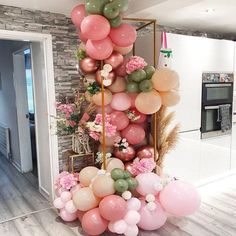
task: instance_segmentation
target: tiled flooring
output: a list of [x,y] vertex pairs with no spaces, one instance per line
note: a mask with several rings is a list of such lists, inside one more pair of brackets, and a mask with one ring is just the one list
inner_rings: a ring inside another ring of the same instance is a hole
[[[85,235],[79,226],[79,222],[65,224],[58,218],[57,213],[45,199],[38,193],[37,189],[33,187],[27,179],[18,172],[4,160],[0,159],[0,235],[9,236],[76,236]],[[192,216],[179,219],[173,218],[169,218],[168,222],[160,229],[153,232],[140,232],[139,236],[185,236],[189,235],[198,236],[236,236],[236,176],[232,176],[227,178],[200,188],[199,189],[202,196],[202,204],[200,210]],[[104,236],[113,235],[109,233],[105,233]]]

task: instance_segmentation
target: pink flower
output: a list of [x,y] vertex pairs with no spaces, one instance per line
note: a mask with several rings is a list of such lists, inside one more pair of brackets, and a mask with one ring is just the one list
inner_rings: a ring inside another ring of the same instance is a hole
[[69,121],[69,125],[72,127],[75,127],[77,123],[74,121]]
[[94,140],[98,141],[100,137],[100,133],[94,131],[90,131],[89,134],[89,136],[93,138]]
[[126,71],[129,75],[130,74],[134,71],[138,69],[144,69],[145,66],[147,66],[147,64],[143,58],[138,56],[134,56],[130,57],[130,58],[126,65]]
[[[95,119],[95,123],[97,124],[102,125],[102,114],[97,114]],[[110,123],[111,119],[110,115],[106,114],[105,115],[105,123],[108,123],[106,122]]]
[[148,173],[153,171],[153,170],[156,166],[156,164],[153,159],[149,158],[145,158],[140,160],[141,159],[137,158],[133,161],[132,168],[132,173],[133,175],[137,175],[143,173]]
[[77,184],[77,178],[73,175],[75,174],[69,174],[65,176],[60,179],[60,184],[62,187],[63,188],[69,190],[74,186]]
[[118,127],[114,126],[107,122],[105,125],[105,130],[106,134],[108,137],[112,137],[116,134],[117,128]]

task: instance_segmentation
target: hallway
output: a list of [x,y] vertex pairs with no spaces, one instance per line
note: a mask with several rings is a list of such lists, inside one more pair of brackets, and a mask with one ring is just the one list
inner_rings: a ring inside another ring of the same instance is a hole
[[[32,186],[28,179],[21,174],[1,156],[0,167],[0,235],[9,236],[77,236],[84,235],[78,226],[78,222],[70,223],[65,225],[59,218],[55,210],[51,207],[50,203],[41,196],[36,188]],[[236,188],[234,184],[236,179],[234,175],[212,184],[199,188],[202,198],[202,204],[200,210],[192,216],[182,219],[170,218],[164,227],[154,232],[140,232],[139,236],[185,236],[189,235],[200,236],[232,236],[236,235]],[[111,235],[109,232],[103,235],[106,236]]]

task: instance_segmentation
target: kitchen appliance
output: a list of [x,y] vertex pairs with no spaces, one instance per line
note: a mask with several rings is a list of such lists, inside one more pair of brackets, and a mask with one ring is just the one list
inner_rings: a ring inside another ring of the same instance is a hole
[[[202,139],[231,133],[232,123],[233,94],[233,83],[234,77],[233,73],[223,73],[209,72],[205,72],[202,76],[202,102],[201,125],[201,137]],[[226,120],[227,126],[224,125]]]

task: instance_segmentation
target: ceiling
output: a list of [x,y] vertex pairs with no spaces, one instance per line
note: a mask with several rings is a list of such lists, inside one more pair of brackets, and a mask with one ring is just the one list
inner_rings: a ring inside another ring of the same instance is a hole
[[[195,30],[199,30],[211,32],[236,34],[236,0],[130,0],[130,7],[127,13],[130,16],[145,18],[156,18],[159,24],[169,26],[181,28],[186,28]],[[72,8],[77,4],[84,2],[83,0],[0,0],[0,4],[47,11],[66,14],[69,17]]]

